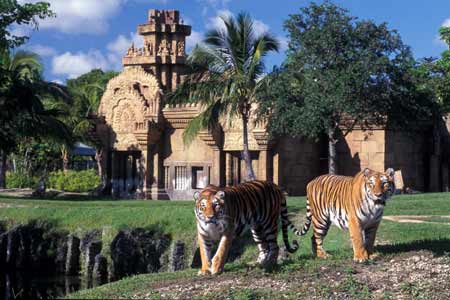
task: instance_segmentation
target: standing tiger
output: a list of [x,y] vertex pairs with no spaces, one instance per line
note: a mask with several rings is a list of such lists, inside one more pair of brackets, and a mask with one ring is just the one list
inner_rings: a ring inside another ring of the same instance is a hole
[[328,256],[322,246],[323,239],[326,235],[331,223],[342,229],[349,229],[350,235],[352,241],[355,261],[362,262],[368,260],[373,254],[375,236],[382,217],[385,204],[394,192],[394,171],[391,167],[383,173],[366,168],[353,177],[330,175],[323,175],[316,178],[307,185],[307,205],[306,222],[301,232],[293,231],[298,235],[305,235],[312,223],[313,227],[312,246],[313,254],[318,257],[324,258]]
[[[203,275],[210,274],[217,274],[222,272],[228,251],[234,238],[242,233],[246,227],[250,227],[254,241],[258,244],[259,254],[257,262],[263,266],[267,266],[276,262],[279,248],[277,244],[278,226],[278,221],[281,215],[283,239],[287,250],[292,253],[298,249],[298,243],[293,241],[294,247],[289,246],[287,231],[290,224],[287,214],[286,200],[282,191],[273,183],[262,181],[252,181],[221,189],[215,186],[210,185],[201,191],[194,193],[195,205],[195,213],[197,222],[198,240],[202,264],[199,274]],[[212,249],[213,243],[219,241],[219,246],[214,256],[212,256]]]

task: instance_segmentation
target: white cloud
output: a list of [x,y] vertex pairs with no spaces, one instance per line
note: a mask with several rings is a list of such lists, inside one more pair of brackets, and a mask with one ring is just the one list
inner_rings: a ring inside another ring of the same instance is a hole
[[91,70],[97,68],[104,70],[111,70],[109,69],[120,70],[122,67],[122,58],[132,43],[138,48],[143,47],[143,38],[139,35],[135,33],[131,33],[127,36],[122,33],[111,42],[107,44],[106,49],[107,49],[106,53],[98,50],[91,50],[87,52],[76,52],[78,53],[67,52],[52,58],[52,73],[56,75],[62,75],[69,78],[73,78],[90,71]]
[[[122,5],[128,1],[126,0],[47,0],[50,4],[51,10],[56,13],[56,18],[49,18],[39,21],[40,28],[52,28],[67,33],[79,33],[98,34],[106,32],[108,28],[108,23],[109,19],[119,12]],[[18,2],[22,4],[40,1],[41,0],[19,0]]]
[[131,45],[133,42],[135,46],[139,48],[143,47],[143,40],[142,36],[141,36],[136,33],[130,33],[128,38],[124,35],[120,34],[113,42],[111,42],[107,45],[107,49],[111,52],[122,56],[126,53],[127,50]]
[[449,18],[445,20],[444,21],[441,26],[444,27],[450,27],[450,18]]
[[100,51],[96,50],[91,50],[87,53],[80,52],[76,53],[66,52],[60,55],[53,57],[52,62],[52,73],[56,75],[64,75],[69,78],[73,78],[88,72],[93,69],[98,68],[105,70],[109,69],[110,63],[107,57],[104,56]]
[[208,29],[214,29],[225,30],[225,25],[222,19],[222,17],[229,17],[233,15],[233,14],[231,11],[227,10],[219,10],[216,16],[209,18],[205,26]]
[[188,51],[195,47],[197,44],[201,43],[203,39],[203,35],[199,32],[195,31],[192,31],[190,37],[189,35],[186,39],[186,48]]
[[34,44],[36,45],[28,45],[25,47],[24,48],[29,51],[33,52],[43,57],[48,56],[53,56],[57,54],[57,52],[54,48],[47,46],[39,44]]

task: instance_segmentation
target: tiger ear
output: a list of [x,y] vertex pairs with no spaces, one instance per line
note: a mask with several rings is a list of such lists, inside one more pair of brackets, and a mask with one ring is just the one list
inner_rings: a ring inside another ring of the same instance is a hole
[[364,176],[367,178],[368,178],[370,173],[370,169],[369,168],[365,168],[363,172]]
[[194,192],[193,197],[195,201],[199,200],[200,196],[200,192],[199,191],[195,191],[197,192]]
[[394,169],[392,168],[388,168],[385,173],[390,177],[393,178],[394,176]]
[[224,200],[225,198],[225,192],[223,191],[218,191],[217,194],[216,194],[219,199]]

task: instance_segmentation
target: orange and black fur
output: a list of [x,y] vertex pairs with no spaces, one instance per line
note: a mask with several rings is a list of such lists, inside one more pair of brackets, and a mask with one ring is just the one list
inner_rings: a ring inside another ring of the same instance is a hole
[[385,204],[395,191],[394,182],[394,170],[390,168],[383,173],[374,171],[367,168],[353,177],[330,175],[318,176],[307,185],[307,220],[301,232],[293,231],[298,235],[304,235],[313,224],[312,248],[315,256],[324,258],[328,256],[322,246],[323,239],[332,223],[341,229],[349,229],[354,251],[354,260],[361,262],[372,257],[376,232],[381,221]]
[[[250,227],[254,241],[258,244],[259,252],[258,263],[264,266],[276,263],[279,248],[277,244],[278,222],[281,215],[283,239],[287,250],[292,253],[299,249],[296,240],[292,248],[289,244],[287,232],[290,223],[287,214],[286,200],[282,191],[273,183],[262,181],[252,181],[221,189],[211,185],[201,191],[194,194],[195,203],[195,213],[197,221],[198,239],[202,263],[199,275],[222,273],[228,251],[234,238],[242,233],[246,227]],[[212,253],[213,243],[219,241],[218,249],[213,257]]]

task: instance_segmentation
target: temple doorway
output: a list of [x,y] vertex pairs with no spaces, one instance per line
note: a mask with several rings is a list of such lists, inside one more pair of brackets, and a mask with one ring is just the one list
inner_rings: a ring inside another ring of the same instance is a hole
[[113,195],[122,197],[132,195],[136,193],[136,191],[142,191],[143,183],[143,174],[141,162],[141,151],[132,150],[134,151],[112,151],[112,183]]

